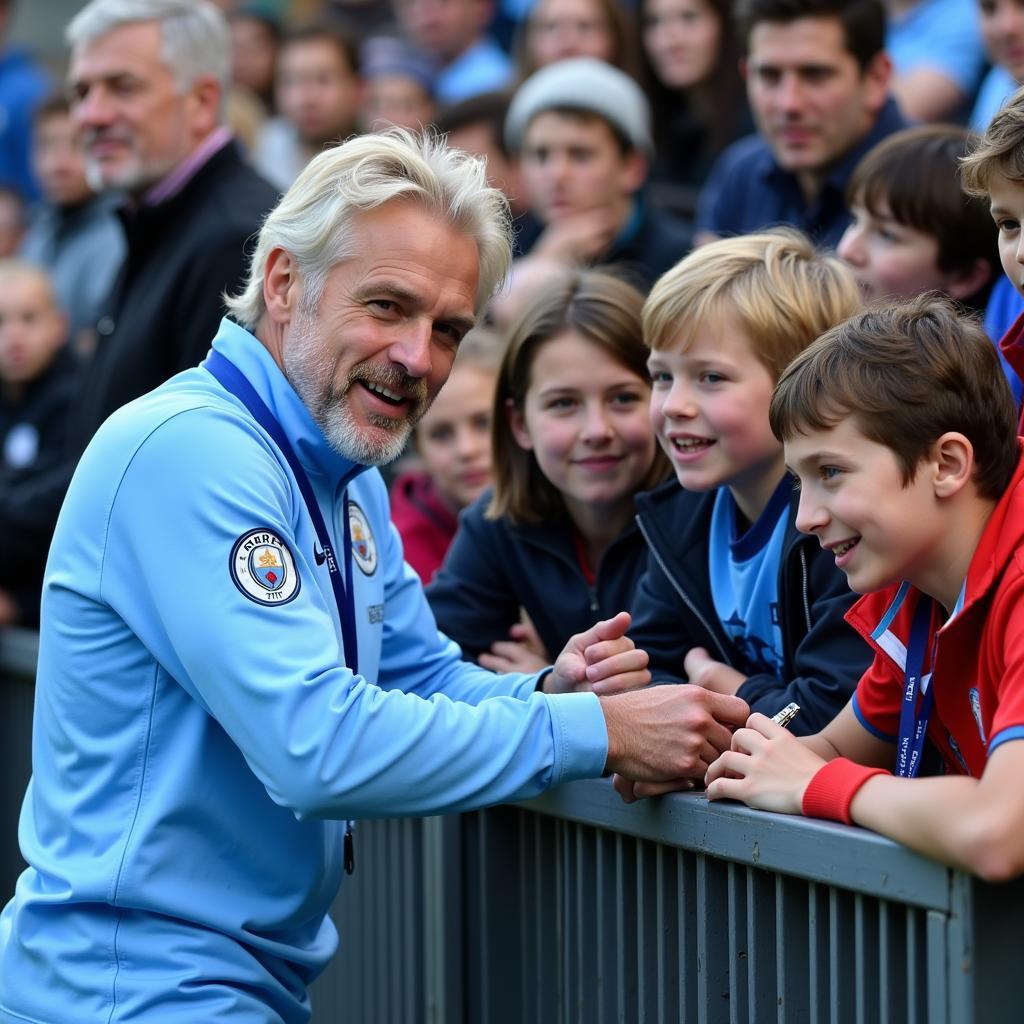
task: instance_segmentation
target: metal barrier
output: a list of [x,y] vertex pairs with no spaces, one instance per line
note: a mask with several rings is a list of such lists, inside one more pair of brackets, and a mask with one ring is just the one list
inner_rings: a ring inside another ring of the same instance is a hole
[[[456,817],[361,823],[356,833],[356,874],[343,885],[333,913],[341,936],[340,952],[313,989],[314,1024],[547,1024],[783,1022],[976,1024],[1024,1019],[1017,988],[1024,880],[996,887],[931,862],[867,831],[718,804],[688,793],[626,807],[604,779],[570,784],[530,802]],[[0,875],[5,903],[21,864],[16,845],[16,818],[28,776],[35,635],[8,630],[0,635],[0,746],[5,756],[0,801]]]
[[[605,780],[572,783],[529,803],[452,818],[403,823],[401,836],[394,822],[364,822],[357,832],[357,867],[334,909],[342,940],[339,955],[312,992],[315,1024],[566,1024],[799,1021],[868,1024],[896,1021],[960,1024],[1021,1020],[1017,986],[1020,924],[1024,918],[1024,881],[994,887],[928,860],[865,830],[708,803],[701,795],[677,795],[626,807]],[[448,875],[438,875],[438,854],[422,852],[434,842]]]

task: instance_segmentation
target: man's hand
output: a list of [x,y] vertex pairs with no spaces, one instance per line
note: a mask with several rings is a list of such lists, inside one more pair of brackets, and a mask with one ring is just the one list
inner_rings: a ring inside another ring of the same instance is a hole
[[651,678],[647,665],[649,660],[646,651],[638,650],[625,633],[631,621],[629,613],[621,612],[611,619],[599,621],[587,631],[573,636],[555,662],[553,670],[543,682],[543,691],[551,693],[591,690],[600,695],[615,693],[646,686]]
[[816,772],[827,762],[783,727],[761,714],[750,715],[746,728],[738,730],[733,737],[731,750],[725,752],[709,768],[706,777],[708,799],[735,799],[757,808],[781,813],[800,814],[805,790]]
[[[634,798],[686,787],[686,780],[700,779],[722,751],[729,750],[732,740],[732,728],[741,725],[749,716],[749,708],[742,699],[686,684],[652,687],[641,691],[600,698],[608,730],[609,750],[606,768],[636,784],[627,796]],[[615,787],[626,797],[626,780]],[[639,783],[670,783],[657,787],[645,787]]]
[[684,670],[689,682],[719,693],[734,695],[747,678],[741,673],[725,663],[714,660],[706,649],[697,647],[690,650],[684,658]]

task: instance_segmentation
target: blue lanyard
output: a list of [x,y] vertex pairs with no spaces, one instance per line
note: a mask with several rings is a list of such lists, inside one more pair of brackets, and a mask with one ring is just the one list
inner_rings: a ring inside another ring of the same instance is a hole
[[240,370],[226,357],[214,349],[204,363],[205,368],[219,381],[224,388],[238,398],[273,440],[288,462],[305,503],[325,558],[340,617],[346,664],[353,674],[358,673],[358,658],[352,578],[350,525],[347,494],[344,500],[343,525],[346,576],[343,580],[342,572],[334,553],[330,535],[308,478],[278,421]]
[[915,777],[919,772],[928,726],[934,703],[934,687],[929,685],[921,695],[920,708],[917,707],[917,696],[922,687],[922,683],[925,654],[931,636],[932,600],[921,595],[913,618],[907,653],[905,671],[905,686],[900,714],[896,766],[896,775],[904,777]]

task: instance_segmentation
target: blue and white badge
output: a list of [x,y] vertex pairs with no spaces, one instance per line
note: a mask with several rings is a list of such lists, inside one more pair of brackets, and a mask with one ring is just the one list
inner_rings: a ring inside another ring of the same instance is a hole
[[232,579],[242,593],[257,603],[270,606],[288,603],[296,596],[300,588],[300,582],[292,553],[280,535],[270,529],[257,529],[250,531],[238,538],[232,549],[230,563]]
[[350,500],[348,504],[349,525],[353,558],[363,573],[368,576],[375,572],[378,561],[377,546],[366,515],[358,504]]

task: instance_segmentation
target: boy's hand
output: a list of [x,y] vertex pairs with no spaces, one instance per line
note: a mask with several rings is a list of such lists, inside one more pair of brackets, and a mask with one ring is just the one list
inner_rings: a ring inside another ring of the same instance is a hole
[[748,719],[746,728],[738,730],[733,737],[731,750],[724,752],[709,768],[705,779],[708,799],[734,799],[756,808],[781,813],[800,814],[805,790],[813,777],[826,762],[783,727],[756,712]]
[[713,659],[706,649],[697,647],[690,650],[684,658],[684,670],[689,682],[719,693],[735,695],[741,685],[745,682],[747,677],[732,667]]
[[555,662],[554,667],[543,683],[543,691],[551,693],[592,690],[599,695],[613,694],[648,685],[651,677],[647,667],[649,658],[646,652],[638,649],[625,634],[632,620],[628,613],[620,612],[611,619],[599,621],[587,631],[572,637]]

